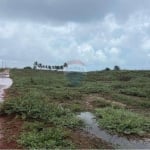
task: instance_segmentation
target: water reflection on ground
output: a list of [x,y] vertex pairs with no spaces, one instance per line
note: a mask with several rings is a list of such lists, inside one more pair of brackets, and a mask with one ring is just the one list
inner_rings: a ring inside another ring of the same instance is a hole
[[106,131],[100,128],[96,122],[95,116],[92,113],[88,112],[83,112],[81,113],[79,114],[81,115],[78,115],[79,118],[83,120],[86,126],[86,127],[82,129],[85,130],[85,131],[90,133],[90,134],[94,135],[99,138],[100,138],[105,141],[114,145],[115,146],[119,147],[117,148],[132,149],[149,149],[150,147],[150,139],[140,140],[127,139],[126,137],[121,137],[117,135],[112,135],[110,134]]
[[9,88],[12,84],[13,83],[12,79],[9,78],[9,74],[7,73],[8,74],[2,73],[0,73],[0,102],[3,102],[4,101],[4,97],[5,93],[4,90]]

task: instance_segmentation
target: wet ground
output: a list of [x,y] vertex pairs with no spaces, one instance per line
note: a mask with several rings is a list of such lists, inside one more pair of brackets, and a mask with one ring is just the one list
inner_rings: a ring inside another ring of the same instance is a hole
[[70,131],[71,133],[70,137],[71,136],[70,138],[69,136],[69,140],[70,140],[75,144],[77,149],[114,149],[114,147],[110,144],[102,140],[101,139],[91,135],[91,134],[88,133],[82,130],[76,129]]
[[[18,122],[9,124],[11,122],[11,118],[6,116],[2,116],[1,114],[0,119],[0,149],[17,148],[17,146],[15,142],[11,140],[13,139],[11,138],[14,138],[13,134],[17,131],[15,130],[18,129],[13,126],[18,124]],[[1,104],[4,100],[5,94],[5,90],[9,88],[12,84],[13,82],[9,77],[9,71],[7,70],[1,73],[0,74],[0,102]],[[10,127],[11,129],[13,128],[10,133]],[[11,132],[13,131],[15,131],[14,133]]]
[[0,73],[0,102],[3,102],[4,100],[5,93],[5,89],[7,89],[11,86],[13,82],[12,79],[9,78],[9,71],[4,71],[6,72]]
[[100,138],[105,141],[114,145],[114,147],[126,149],[149,149],[150,147],[150,139],[137,140],[133,139],[129,139],[125,137],[121,137],[116,134],[117,135],[112,135],[110,134],[106,131],[100,128],[96,122],[95,116],[92,113],[88,112],[82,112],[78,117],[82,119],[84,122],[86,126],[85,125],[85,129],[84,127],[83,130],[97,137],[98,138]]

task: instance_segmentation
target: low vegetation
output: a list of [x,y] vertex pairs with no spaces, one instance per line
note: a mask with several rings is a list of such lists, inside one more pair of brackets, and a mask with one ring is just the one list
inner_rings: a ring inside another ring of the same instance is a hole
[[108,131],[112,131],[123,134],[129,134],[144,135],[146,133],[150,133],[150,119],[143,117],[137,114],[124,109],[115,109],[112,107],[105,107],[107,108],[96,109],[96,115],[98,118],[98,122],[100,126],[104,128],[110,130]]
[[2,111],[6,114],[15,114],[19,115],[24,119],[31,119],[40,120],[44,122],[49,123],[56,125],[66,126],[73,127],[79,125],[79,121],[75,115],[68,109],[64,109],[62,106],[48,103],[46,101],[38,99],[33,98],[33,94],[32,97],[29,95],[26,97],[15,99],[9,100],[4,103]]
[[34,149],[45,149],[52,148],[50,149],[61,148],[74,148],[73,143],[71,141],[67,140],[68,133],[62,128],[60,126],[59,128],[53,127],[46,127],[46,125],[40,122],[27,122],[24,126],[24,131],[26,131],[27,132],[22,132],[21,136],[20,134],[20,140],[19,138],[18,143],[22,145],[27,148]]
[[[12,87],[7,92],[7,98],[0,108],[0,114],[14,115],[21,118],[27,122],[23,129],[18,141],[24,148],[75,148],[80,148],[79,143],[78,145],[74,144],[79,142],[72,141],[69,130],[73,132],[75,128],[77,129],[83,123],[75,116],[77,116],[76,112],[87,111],[94,111],[96,108],[96,114],[99,121],[99,125],[111,131],[117,132],[125,134],[146,135],[150,133],[150,121],[149,123],[150,115],[150,71],[128,71],[114,70],[94,72],[90,72],[82,76],[80,84],[72,86],[72,82],[64,72],[25,69],[23,70],[15,69],[10,72],[14,82]],[[90,147],[94,148],[94,144]]]

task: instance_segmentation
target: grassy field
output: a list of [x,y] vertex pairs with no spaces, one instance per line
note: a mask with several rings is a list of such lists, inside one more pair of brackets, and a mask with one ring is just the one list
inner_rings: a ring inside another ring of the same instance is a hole
[[[11,70],[11,77],[14,82],[13,86],[8,91],[8,97],[1,108],[1,114],[16,115],[22,118],[25,122],[20,136],[17,141],[25,148],[81,148],[72,137],[72,132],[84,124],[76,117],[76,113],[83,111],[90,111],[96,114],[100,126],[112,131],[124,134],[134,134],[138,136],[145,135],[150,135],[150,71],[112,71],[90,72],[84,75],[83,79],[80,85],[76,86],[72,86],[66,75],[62,72],[58,72],[34,70]],[[99,148],[108,148],[103,144],[99,144]],[[120,122],[120,120],[123,116],[125,119]],[[92,149],[96,147],[88,147]],[[114,119],[119,120],[115,122]]]

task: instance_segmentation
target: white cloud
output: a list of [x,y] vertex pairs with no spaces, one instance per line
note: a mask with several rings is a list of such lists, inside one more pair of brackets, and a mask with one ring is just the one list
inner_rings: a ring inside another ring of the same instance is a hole
[[114,55],[118,55],[120,52],[120,50],[118,48],[114,47],[110,49],[110,55],[111,53],[114,57]]
[[104,19],[103,24],[102,22],[103,28],[105,28],[107,31],[112,32],[120,28],[119,24],[118,24],[114,15],[112,14],[108,14]]
[[98,60],[100,62],[106,63],[107,59],[107,57],[105,53],[101,50],[97,50],[99,51],[96,51],[96,55],[97,59],[95,60]]
[[114,14],[109,14],[105,16],[102,20],[94,21],[87,23],[82,23],[70,22],[57,26],[47,23],[47,24],[31,22],[4,21],[0,21],[0,59],[7,60],[11,66],[22,66],[32,64],[36,60],[46,64],[61,64],[68,60],[75,59],[80,59],[85,62],[89,66],[95,66],[102,69],[105,67],[112,67],[115,65],[119,65],[123,66],[130,68],[134,66],[143,65],[148,66],[149,61],[150,49],[150,18],[146,12],[142,12],[141,15],[136,15],[139,13],[132,14],[127,21],[123,23],[118,21]]
[[150,39],[146,39],[143,41],[142,48],[143,50],[147,52],[150,52]]

